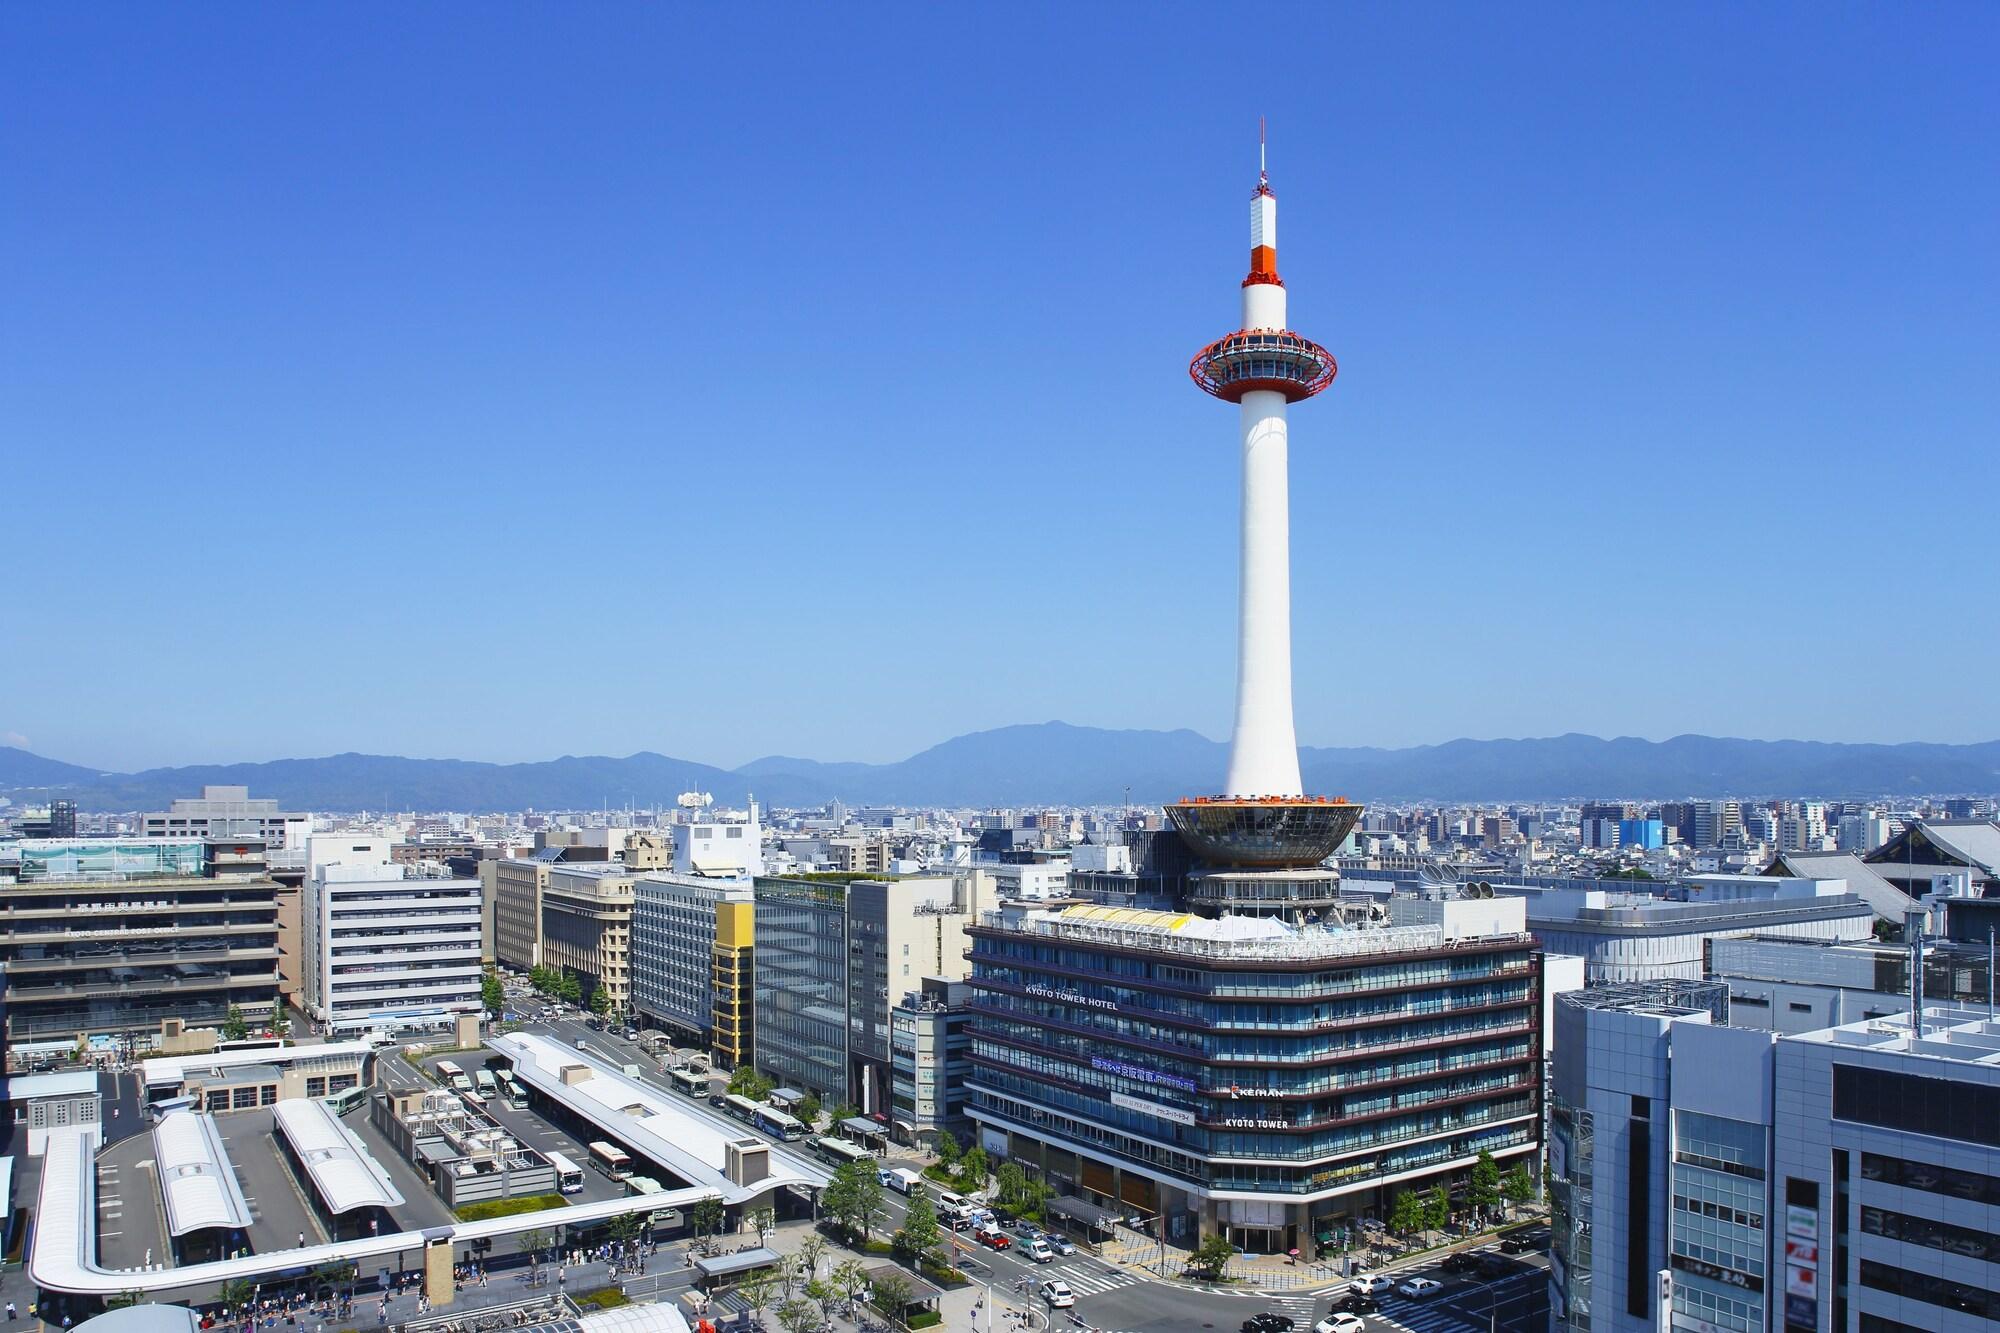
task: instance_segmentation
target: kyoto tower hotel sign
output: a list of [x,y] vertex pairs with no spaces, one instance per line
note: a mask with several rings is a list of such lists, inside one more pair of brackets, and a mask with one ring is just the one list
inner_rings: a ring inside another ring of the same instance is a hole
[[1242,480],[1238,687],[1231,753],[1224,795],[1182,800],[1166,809],[1179,835],[1201,859],[1215,865],[1276,868],[1314,866],[1345,840],[1363,809],[1344,800],[1304,795],[1293,718],[1288,490],[1288,407],[1330,386],[1338,367],[1325,348],[1287,328],[1287,292],[1277,270],[1276,200],[1261,165],[1260,178],[1251,200],[1251,269],[1241,285],[1242,327],[1200,350],[1188,368],[1195,383],[1213,396],[1238,404],[1242,437]]

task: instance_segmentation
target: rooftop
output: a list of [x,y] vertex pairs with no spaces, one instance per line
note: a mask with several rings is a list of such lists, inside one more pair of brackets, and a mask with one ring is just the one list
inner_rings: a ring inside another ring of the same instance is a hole
[[1223,960],[1298,960],[1304,962],[1412,952],[1445,947],[1445,932],[1441,926],[1429,925],[1349,929],[1333,924],[1302,928],[1271,917],[1224,916],[1212,918],[1189,914],[1089,905],[1068,907],[1062,911],[995,911],[982,914],[981,924],[989,928]]
[[203,1072],[241,1065],[283,1065],[316,1059],[330,1059],[345,1062],[366,1057],[377,1049],[365,1040],[206,1052],[194,1055],[150,1058],[142,1062],[144,1080],[149,1088],[181,1085],[189,1072]]
[[1945,1061],[2000,1067],[2000,1022],[1984,1010],[1950,1006],[1925,1006],[1921,1031],[1914,1033],[1908,1012],[1782,1038],[1786,1040],[1866,1049]]
[[169,1233],[176,1237],[207,1228],[249,1229],[252,1220],[249,1205],[242,1194],[213,1117],[181,1109],[162,1116],[153,1129],[156,1164]]
[[[10,1102],[35,1100],[43,1098],[80,1096],[98,1090],[98,1074],[93,1070],[74,1070],[31,1075],[14,1075],[0,1078],[0,1088],[5,1088],[5,1099]],[[64,1043],[66,1048],[75,1043]]]
[[759,1198],[774,1188],[790,1185],[822,1189],[831,1177],[818,1162],[777,1143],[769,1148],[770,1175],[749,1185],[738,1185],[727,1176],[728,1144],[750,1136],[747,1129],[727,1126],[679,1095],[667,1093],[615,1070],[596,1057],[535,1034],[519,1032],[493,1037],[490,1047],[508,1058],[522,1081],[593,1124],[637,1154],[645,1156],[690,1185],[712,1187],[731,1205]]
[[359,1140],[324,1102],[312,1099],[280,1101],[274,1109],[276,1125],[305,1165],[324,1203],[334,1214],[369,1206],[389,1208],[403,1205],[404,1199],[387,1174]]

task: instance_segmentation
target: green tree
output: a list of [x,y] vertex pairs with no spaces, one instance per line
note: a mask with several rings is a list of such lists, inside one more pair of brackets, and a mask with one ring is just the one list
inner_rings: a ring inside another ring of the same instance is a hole
[[775,1228],[775,1210],[767,1205],[753,1211],[749,1219],[752,1225],[756,1227],[758,1234],[758,1245],[763,1245],[766,1233]]
[[240,1006],[232,1004],[228,1007],[222,1026],[222,1035],[226,1040],[236,1041],[246,1039],[249,1030],[247,1020]]
[[956,1182],[962,1191],[970,1193],[982,1189],[986,1184],[988,1163],[987,1154],[982,1147],[974,1146],[960,1158]]
[[1404,1190],[1396,1196],[1388,1223],[1391,1230],[1401,1236],[1408,1236],[1423,1228],[1425,1221],[1425,1209],[1423,1197],[1413,1190]]
[[637,1239],[644,1227],[644,1222],[640,1214],[628,1213],[611,1218],[607,1224],[607,1232],[612,1240],[621,1245],[628,1245]]
[[818,1119],[822,1110],[821,1098],[808,1091],[795,1106],[793,1114],[810,1129],[816,1129]]
[[804,1278],[810,1282],[818,1277],[820,1269],[828,1251],[828,1245],[822,1237],[809,1232],[801,1241],[797,1254],[802,1267]]
[[774,1087],[772,1081],[757,1071],[754,1067],[745,1065],[733,1072],[726,1088],[730,1094],[743,1096],[760,1103],[769,1096]]
[[608,993],[602,986],[593,989],[590,994],[588,1002],[588,1007],[593,1014],[601,1018],[610,1011],[610,1001]]
[[276,1037],[284,1038],[290,1034],[291,1026],[283,996],[277,994],[273,999],[271,1009],[271,1030]]
[[1518,1207],[1527,1203],[1534,1197],[1533,1177],[1525,1164],[1517,1162],[1506,1174],[1500,1182],[1500,1192],[1509,1204]]
[[1450,1220],[1450,1200],[1447,1192],[1442,1185],[1434,1187],[1424,1198],[1424,1227],[1426,1231],[1438,1231],[1444,1229]]
[[232,1279],[222,1283],[218,1291],[219,1300],[226,1309],[236,1309],[245,1306],[254,1298],[255,1286],[246,1279]]
[[582,998],[582,987],[580,979],[571,971],[564,969],[558,982],[557,995],[564,1003],[575,1005],[580,1003]]
[[925,1192],[914,1192],[909,1201],[903,1226],[897,1235],[897,1241],[903,1251],[921,1261],[942,1243],[943,1235],[934,1206]]
[[560,987],[560,976],[547,966],[537,965],[530,970],[529,979],[531,988],[538,993],[546,996],[554,994]]
[[1500,1167],[1490,1151],[1482,1149],[1479,1153],[1470,1173],[1470,1185],[1469,1198],[1483,1220],[1487,1210],[1496,1206],[1500,1200]]
[[544,1229],[536,1228],[520,1234],[517,1242],[521,1251],[527,1254],[530,1261],[531,1279],[538,1274],[540,1263],[543,1255],[553,1243],[552,1233]]
[[837,1124],[843,1120],[859,1117],[863,1114],[859,1107],[850,1102],[843,1100],[837,1104],[831,1114],[833,1123]]
[[859,1233],[865,1242],[871,1233],[873,1225],[883,1216],[882,1186],[875,1172],[868,1163],[847,1163],[836,1169],[822,1197],[822,1210],[842,1226],[850,1235]]
[[496,972],[488,970],[482,975],[481,986],[482,1004],[486,1011],[497,1018],[505,1011],[505,994],[503,982]]
[[697,1202],[689,1212],[689,1222],[697,1236],[705,1237],[718,1233],[726,1221],[726,1211],[719,1199],[708,1198]]
[[767,1269],[752,1273],[738,1285],[737,1292],[749,1305],[754,1315],[761,1321],[763,1308],[777,1298],[782,1280],[778,1274]]
[[1190,1256],[1187,1267],[1212,1279],[1219,1280],[1225,1276],[1228,1263],[1234,1257],[1236,1250],[1226,1237],[1218,1233],[1212,1233],[1203,1239]]
[[1000,1165],[995,1173],[996,1198],[1000,1205],[1012,1209],[1018,1209],[1022,1204],[1027,1184],[1026,1174],[1016,1162],[1006,1161]]
[[858,1258],[848,1258],[834,1267],[828,1277],[834,1290],[840,1293],[850,1311],[856,1298],[868,1285],[867,1268]]
[[936,1141],[936,1150],[941,1164],[949,1171],[955,1170],[962,1152],[961,1146],[954,1135],[947,1130],[940,1132]]
[[778,1323],[785,1333],[816,1333],[823,1323],[824,1315],[817,1303],[809,1299],[791,1299],[782,1304],[776,1312]]
[[898,1273],[889,1273],[876,1278],[872,1285],[872,1304],[896,1326],[904,1326],[904,1314],[911,1300],[912,1288],[909,1281]]

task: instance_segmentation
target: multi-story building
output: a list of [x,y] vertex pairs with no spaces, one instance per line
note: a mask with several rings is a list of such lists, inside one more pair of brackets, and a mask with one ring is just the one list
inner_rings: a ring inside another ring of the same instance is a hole
[[269,1023],[280,984],[276,883],[263,872],[262,845],[251,840],[206,843],[199,839],[108,839],[91,838],[0,843],[0,962],[5,968],[5,1032],[9,1048],[40,1041],[73,1045],[78,1037],[157,1031],[164,1019],[179,1017],[192,1024],[219,1025],[233,1005],[253,1024]]
[[1734,801],[1704,801],[1696,804],[1693,813],[1693,842],[1695,846],[1705,848],[1720,847],[1743,836],[1743,815],[1741,803]]
[[1925,1007],[1918,1023],[1910,1011],[1795,1035],[1717,1025],[1719,986],[1601,988],[1566,996],[1560,1005],[1550,1162],[1555,1236],[1551,1258],[1552,1330],[1649,1333],[1662,1325],[1695,1333],[1992,1333],[2000,1324],[2000,1048],[2000,1026],[1984,1008]]
[[451,1028],[458,1015],[481,1009],[480,886],[477,880],[416,877],[384,856],[382,860],[315,864],[306,883],[303,927],[305,1005],[309,1013],[333,1033],[366,1029],[435,1030]]
[[1863,858],[1881,876],[1914,899],[1944,889],[1944,884],[1956,882],[1957,890],[1976,896],[2000,896],[2000,824],[1989,820],[1924,820],[1910,825]]
[[277,799],[249,798],[247,786],[205,785],[199,798],[174,798],[168,811],[144,814],[139,822],[141,835],[150,838],[190,838],[220,840],[240,837],[263,843],[268,863],[273,869],[303,870],[306,844],[312,822],[307,813],[282,811]]
[[540,954],[542,965],[576,974],[593,1008],[599,991],[605,995],[606,1011],[620,1016],[629,1013],[631,1004],[629,959],[634,898],[634,876],[617,863],[584,863],[552,867],[543,887]]
[[850,1099],[868,1113],[885,1112],[891,1098],[890,1009],[927,977],[961,978],[965,973],[966,924],[990,893],[990,882],[976,871],[958,875],[876,880],[758,878],[755,882],[755,1034],[757,1067],[784,1083]]
[[898,1131],[909,1138],[934,1141],[941,1132],[951,1132],[962,1144],[972,1141],[972,1122],[966,1114],[965,1088],[970,1042],[967,1026],[970,990],[966,983],[938,978],[923,978],[921,989],[909,993],[891,1012],[892,1092],[890,1114]]
[[[1789,1034],[1796,1034],[1892,1016],[1908,1008],[1912,950],[1904,946],[1866,941],[1841,942],[1748,938],[1714,940],[1709,964],[1713,979],[1729,986],[1731,1024]],[[1973,943],[1934,942],[1924,950],[1924,995],[1939,1004],[1983,1005],[1989,994],[1989,956],[1984,940]]]
[[732,1070],[755,1062],[755,909],[753,900],[723,902],[717,905],[711,975],[712,1011],[710,1049],[719,1067]]
[[1029,1165],[1064,1194],[1164,1218],[1167,1238],[1191,1246],[1196,1235],[1221,1234],[1252,1252],[1313,1252],[1344,1223],[1385,1215],[1396,1193],[1450,1181],[1486,1150],[1503,1160],[1533,1155],[1538,1145],[1541,1033],[1537,947],[1526,933],[1452,939],[1443,924],[1357,930],[1294,926],[1274,918],[1219,917],[1083,905],[1052,913],[1005,907],[973,928],[968,1110],[990,1152]]
[[[717,963],[722,921],[735,909],[751,911],[752,891],[749,881],[707,878],[699,875],[657,872],[634,879],[631,930],[631,966],[633,1005],[642,1022],[682,1034],[700,1046],[710,1047],[716,1035],[717,1005]],[[741,1044],[733,1033],[730,1043],[732,1062]]]

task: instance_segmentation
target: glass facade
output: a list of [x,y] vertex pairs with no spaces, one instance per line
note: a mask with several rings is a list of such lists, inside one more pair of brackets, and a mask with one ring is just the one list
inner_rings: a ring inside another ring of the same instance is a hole
[[974,1118],[1172,1176],[1197,1191],[1245,1191],[1298,1198],[1365,1191],[1376,1177],[1464,1162],[1479,1152],[1533,1144],[1539,1119],[1538,973],[1527,937],[1406,953],[1343,953],[1340,936],[1317,931],[1291,937],[1273,951],[1254,941],[1198,958],[1183,950],[1108,947],[1100,940],[1015,930],[993,918],[973,931],[967,1092]]
[[755,880],[755,1065],[782,1085],[811,1090],[824,1096],[847,1096],[847,989],[846,888],[842,883],[775,879]]
[[1768,1130],[1764,1125],[1680,1110],[1674,1116],[1669,1262],[1675,1271],[1675,1326],[1706,1333],[1706,1326],[1738,1333],[1759,1333],[1765,1326],[1768,1240],[1766,1219]]
[[713,1023],[711,972],[716,942],[717,906],[728,897],[748,894],[748,885],[711,881],[697,881],[675,876],[647,876],[634,881],[631,961],[635,1007],[643,1018],[681,1030],[706,1042]]

